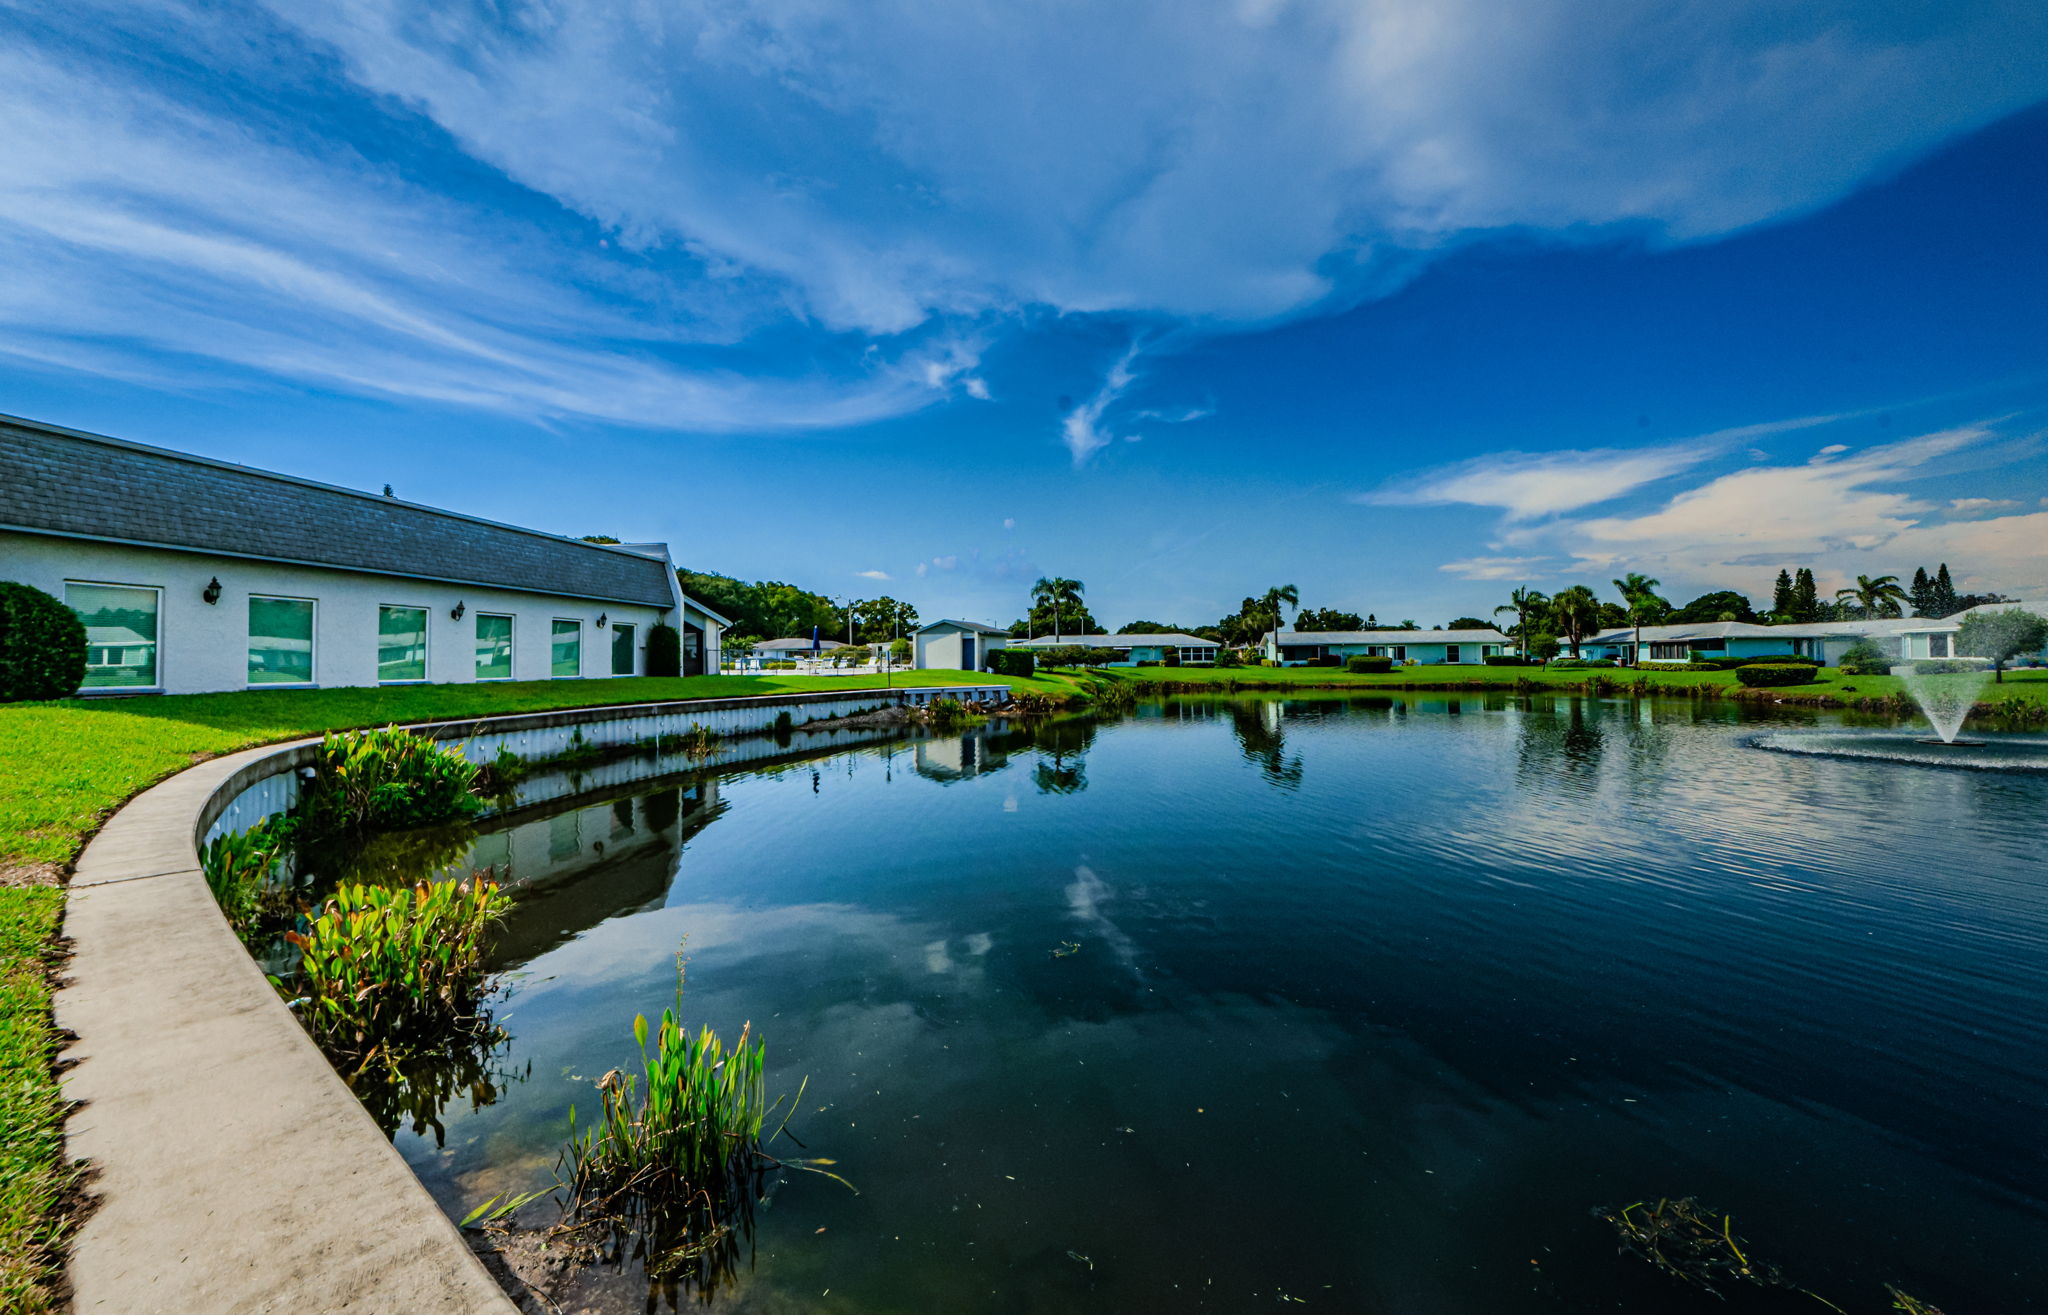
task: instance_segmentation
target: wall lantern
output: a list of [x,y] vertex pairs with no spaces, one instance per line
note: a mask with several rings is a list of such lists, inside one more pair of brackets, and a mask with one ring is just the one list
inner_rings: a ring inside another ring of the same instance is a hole
[[466,611],[466,603],[459,600],[452,610],[450,614],[452,618],[458,620],[462,619]]
[[202,591],[202,598],[209,605],[218,604],[223,592],[223,587],[217,576],[212,578]]
[[603,628],[607,625],[608,619],[608,614],[602,612],[595,623],[598,628]]

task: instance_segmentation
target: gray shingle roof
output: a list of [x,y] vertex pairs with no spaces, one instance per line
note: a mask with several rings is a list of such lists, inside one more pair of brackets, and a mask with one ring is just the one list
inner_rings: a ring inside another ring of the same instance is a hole
[[1047,635],[1028,640],[1013,641],[1012,647],[1055,647],[1076,646],[1126,649],[1133,647],[1218,647],[1215,641],[1175,632],[1162,633],[1140,633],[1109,635],[1069,635],[1057,637]]
[[380,496],[12,417],[0,416],[0,528],[522,590],[606,601],[673,606],[673,581],[665,555],[590,544]]
[[1461,644],[1476,643],[1504,644],[1508,642],[1506,635],[1495,629],[1464,629],[1460,630],[1389,630],[1317,632],[1281,631],[1278,642],[1283,646],[1326,645],[1423,645],[1445,643]]
[[947,627],[951,627],[977,633],[991,635],[1006,635],[1010,633],[1005,629],[973,622],[951,619],[939,619],[921,626],[917,632],[921,634]]

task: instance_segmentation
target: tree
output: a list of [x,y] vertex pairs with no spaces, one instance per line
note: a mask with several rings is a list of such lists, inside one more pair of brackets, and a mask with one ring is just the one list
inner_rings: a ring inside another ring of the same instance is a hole
[[1299,605],[1299,592],[1294,584],[1287,584],[1269,588],[1259,601],[1272,620],[1271,629],[1276,635],[1283,627],[1283,607]]
[[601,534],[581,536],[581,541],[588,543],[603,545],[617,545],[621,543],[619,539],[613,536]]
[[1963,619],[1956,636],[1955,647],[1960,655],[1991,659],[1997,682],[2002,683],[2005,664],[2014,657],[2039,652],[2048,647],[2048,618],[2017,608],[1973,613]]
[[1864,618],[1895,617],[1901,614],[1901,605],[1908,598],[1896,575],[1886,575],[1875,577],[1859,575],[1855,586],[1838,590],[1836,596],[1838,602],[1854,604]]
[[[1702,595],[1669,614],[1666,620],[1672,623],[1708,623],[1726,620],[1730,621],[1755,622],[1758,618],[1748,598],[1739,592],[1722,590]],[[1790,577],[1781,572],[1785,590],[1790,595]]]
[[1930,614],[1937,617],[1944,617],[1952,615],[1959,610],[1957,593],[1947,565],[1944,561],[1939,567],[1931,589],[1935,608]]
[[1578,657],[1582,640],[1597,630],[1601,623],[1601,605],[1591,588],[1581,585],[1574,585],[1562,591],[1551,600],[1551,612],[1561,635],[1569,645],[1574,658]]
[[1504,612],[1512,612],[1516,617],[1514,633],[1523,655],[1529,656],[1529,628],[1532,615],[1543,616],[1551,600],[1543,593],[1524,586],[1511,591],[1509,602],[1494,609],[1495,617]]
[[1483,630],[1492,628],[1491,623],[1480,618],[1467,616],[1451,619],[1443,628],[1450,630]]
[[1934,584],[1924,567],[1917,567],[1909,591],[1909,595],[1914,617],[1927,617],[1931,615],[1930,609],[1934,604]]
[[1817,594],[1817,586],[1811,568],[1801,567],[1796,573],[1794,585],[1794,613],[1791,619],[1800,622],[1812,622],[1821,619],[1820,606]]
[[1771,611],[1775,620],[1782,622],[1796,620],[1796,597],[1790,571],[1781,568],[1774,586]]
[[1132,634],[1149,634],[1186,633],[1178,627],[1162,622],[1146,620],[1135,620],[1120,627],[1114,633],[1121,635]]
[[910,604],[884,596],[875,599],[854,601],[849,607],[854,623],[857,639],[862,642],[879,643],[916,631],[919,621],[917,609]]
[[1040,577],[1032,587],[1031,595],[1034,604],[1032,614],[1034,622],[1042,605],[1050,614],[1055,639],[1064,633],[1062,626],[1063,614],[1070,609],[1082,610],[1085,587],[1080,581],[1063,577]]
[[1632,572],[1611,582],[1622,596],[1628,620],[1634,626],[1634,660],[1639,664],[1642,660],[1641,626],[1647,621],[1653,623],[1670,613],[1670,603],[1654,592],[1661,582],[1640,573]]
[[1302,609],[1297,611],[1294,624],[1297,631],[1324,632],[1353,632],[1368,629],[1366,620],[1358,614],[1334,609]]

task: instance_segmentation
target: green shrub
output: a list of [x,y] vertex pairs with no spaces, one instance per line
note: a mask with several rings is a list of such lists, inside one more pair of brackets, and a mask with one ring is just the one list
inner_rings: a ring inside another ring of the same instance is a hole
[[1983,673],[1989,669],[1989,663],[1983,660],[1955,659],[1923,659],[1912,662],[1913,672],[1923,675]]
[[376,1052],[389,1055],[436,1046],[479,1023],[486,991],[485,957],[490,932],[510,902],[494,882],[475,880],[390,888],[358,884],[342,886],[301,932],[288,933],[286,939],[300,951],[293,1004],[309,1034],[344,1073],[360,1067]]
[[1801,664],[1754,664],[1736,668],[1735,673],[1738,683],[1746,687],[1776,687],[1813,683],[1816,678],[1816,668]]
[[794,660],[788,659],[771,659],[760,662],[760,670],[796,670],[799,664]]
[[207,844],[200,856],[202,874],[230,926],[246,940],[255,931],[278,867],[286,859],[297,823],[292,817],[278,817],[265,820],[239,833],[222,833]]
[[1617,663],[1611,659],[1589,659],[1559,658],[1546,664],[1553,669],[1566,670],[1589,669],[1611,669],[1616,667]]
[[314,835],[360,838],[368,833],[429,825],[474,816],[484,805],[474,792],[481,771],[459,753],[440,749],[432,739],[394,727],[345,734],[327,733],[316,753],[313,779],[301,804],[302,814]]
[[1161,661],[1148,659],[1146,660],[1135,660],[1132,666],[1140,668],[1157,668],[1162,665]]
[[679,632],[674,626],[656,623],[648,632],[646,655],[646,674],[651,677],[675,677],[681,674],[681,641]]
[[1352,674],[1383,674],[1389,672],[1392,666],[1392,658],[1383,656],[1377,657],[1359,655],[1348,658],[1345,663],[1345,669]]
[[1224,648],[1218,650],[1213,666],[1220,668],[1238,668],[1242,666],[1242,661],[1233,650]]
[[1166,648],[1163,655],[1163,664],[1167,667],[1177,667],[1183,664],[1178,649],[1174,648]]
[[1837,663],[1839,670],[1846,675],[1887,675],[1895,661],[1877,645],[1867,640],[1855,643],[1842,654]]
[[85,676],[86,640],[84,625],[70,608],[47,592],[20,583],[0,580],[0,703],[67,698],[77,691]]
[[1510,667],[1541,666],[1545,664],[1542,659],[1511,654],[1490,654],[1483,657],[1484,664],[1488,666]]
[[1344,663],[1345,659],[1336,655],[1326,655],[1308,661],[1306,665],[1319,668],[1340,668]]
[[1037,656],[1032,650],[1003,648],[988,653],[988,668],[992,674],[1013,677],[1030,677],[1037,666]]

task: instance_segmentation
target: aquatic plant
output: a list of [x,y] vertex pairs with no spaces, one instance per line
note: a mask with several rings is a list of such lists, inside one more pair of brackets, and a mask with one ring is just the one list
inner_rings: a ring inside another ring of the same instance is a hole
[[[601,1105],[598,1121],[578,1135],[571,1110],[571,1136],[564,1153],[571,1219],[609,1232],[616,1250],[631,1238],[654,1275],[689,1278],[708,1286],[729,1271],[737,1238],[748,1227],[761,1176],[772,1169],[797,1168],[846,1181],[823,1168],[830,1160],[781,1159],[767,1154],[766,1144],[785,1132],[789,1115],[764,1137],[768,1121],[785,1102],[766,1098],[764,1042],[754,1037],[749,1022],[730,1051],[708,1026],[692,1035],[681,1022],[682,971],[679,963],[676,1000],[651,1031],[645,1014],[635,1016],[633,1030],[643,1069],[638,1078],[613,1070],[597,1081]],[[806,1083],[787,1104],[792,1113]]]
[[309,921],[305,930],[285,937],[301,955],[288,995],[310,1035],[344,1073],[359,1072],[378,1058],[390,1063],[409,1053],[445,1047],[450,1041],[487,1033],[492,1027],[482,1008],[488,991],[484,961],[489,934],[511,901],[493,881],[477,879],[390,889],[364,884],[343,885]]
[[1789,1287],[1775,1266],[1751,1260],[1743,1241],[1732,1232],[1732,1216],[1713,1214],[1692,1197],[1677,1200],[1661,1199],[1654,1205],[1638,1201],[1617,1212],[1595,1212],[1617,1230],[1624,1252],[1638,1255],[1666,1274],[1720,1297],[1716,1282],[1745,1282],[1767,1287]]
[[315,835],[359,838],[368,833],[445,822],[475,815],[484,805],[474,792],[480,769],[457,752],[441,749],[432,739],[394,727],[343,734],[327,733],[316,751],[313,777],[300,809]]
[[1096,711],[1106,713],[1128,713],[1135,708],[1137,699],[1135,687],[1123,681],[1105,678],[1092,681],[1087,685],[1086,696],[1089,706]]
[[661,753],[681,753],[693,758],[706,758],[716,753],[724,738],[718,731],[694,722],[687,732],[679,734],[664,734],[657,737],[656,748]]
[[943,732],[953,730],[980,720],[979,716],[971,711],[968,706],[957,699],[943,697],[931,700],[924,708],[925,721],[934,729]]
[[298,822],[290,817],[268,818],[241,832],[224,833],[209,841],[200,855],[200,866],[207,884],[230,926],[246,941],[254,933],[275,891],[273,878],[288,855]]

